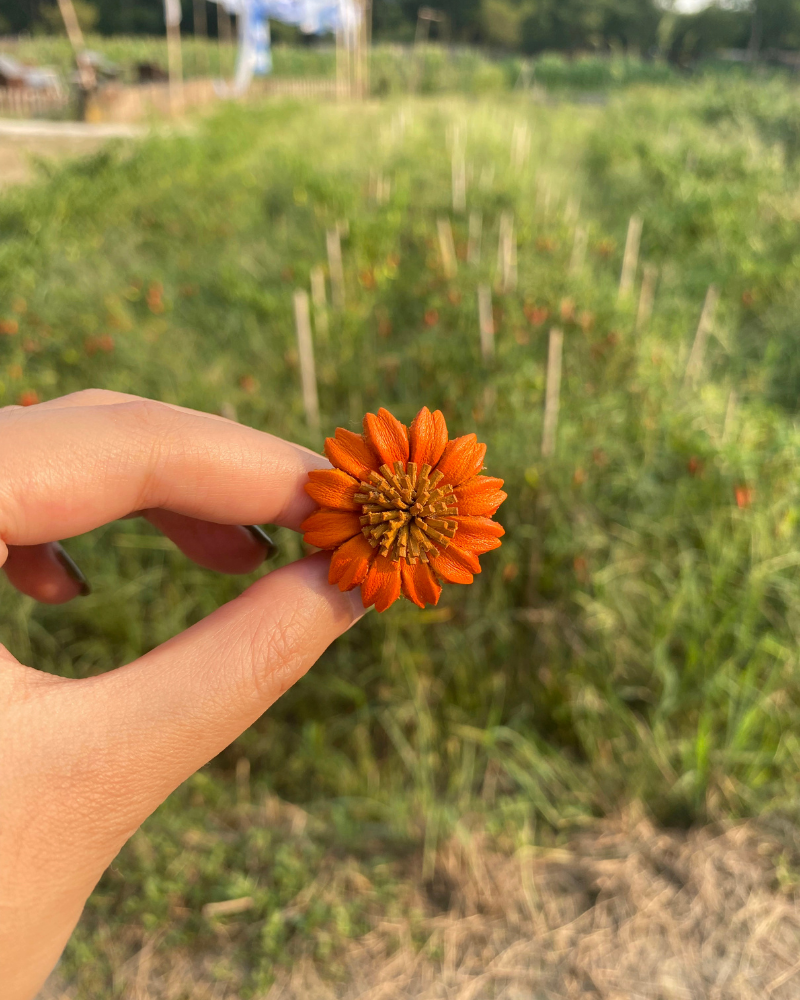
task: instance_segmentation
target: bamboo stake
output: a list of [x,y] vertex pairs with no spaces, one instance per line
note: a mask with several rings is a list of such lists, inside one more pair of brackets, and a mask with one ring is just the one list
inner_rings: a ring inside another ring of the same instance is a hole
[[549,342],[545,406],[541,452],[542,456],[548,458],[554,456],[559,409],[563,343],[563,332],[557,328],[550,329]]
[[335,308],[340,310],[344,308],[345,298],[344,278],[339,227],[327,231],[326,235],[327,251],[332,293],[332,301]]
[[509,212],[501,213],[498,241],[498,248],[497,269],[498,277],[497,282],[499,290],[505,293],[516,287],[517,272],[516,249],[516,241],[514,235],[514,224],[513,215]]
[[503,289],[505,293],[515,290],[517,285],[517,244],[513,226],[513,217],[507,235],[504,258],[504,278]]
[[301,375],[303,402],[308,426],[315,434],[320,431],[320,417],[309,309],[309,300],[307,292],[302,288],[294,291],[294,308]]
[[478,309],[481,352],[484,362],[488,363],[494,355],[494,325],[492,308],[491,291],[490,286],[481,283],[478,287]]
[[457,261],[451,225],[449,219],[441,216],[437,221],[438,236],[444,272],[447,278],[454,278],[457,272]]
[[498,238],[497,261],[496,268],[499,282],[501,283],[504,276],[504,266],[506,254],[507,229],[512,225],[511,216],[509,212],[505,211],[501,213],[499,224]]
[[637,266],[642,224],[642,218],[637,215],[631,215],[629,222],[618,293],[619,300],[629,297],[632,292]]
[[58,0],[59,7],[78,68],[81,86],[84,91],[92,90],[96,84],[96,75],[93,67],[86,57],[83,36],[72,1],[73,0]]
[[482,225],[482,213],[475,211],[471,211],[469,218],[469,229],[467,253],[467,263],[475,267],[480,263],[481,255]]
[[582,271],[584,265],[588,236],[587,227],[579,223],[575,228],[573,244],[568,271],[569,275],[575,277]]
[[719,296],[716,286],[712,284],[708,287],[690,355],[685,372],[685,383],[691,385],[695,384],[702,370],[706,344],[713,325],[713,321]]
[[462,213],[466,211],[466,169],[463,149],[454,145],[452,156],[451,172],[452,176],[452,195],[453,211],[457,213]]
[[647,263],[644,267],[635,327],[638,332],[645,329],[651,318],[657,272],[657,268],[653,265]]
[[323,268],[320,266],[316,266],[311,269],[310,276],[312,299],[314,310],[314,325],[317,336],[323,341],[327,341],[329,337],[329,326],[325,279]]

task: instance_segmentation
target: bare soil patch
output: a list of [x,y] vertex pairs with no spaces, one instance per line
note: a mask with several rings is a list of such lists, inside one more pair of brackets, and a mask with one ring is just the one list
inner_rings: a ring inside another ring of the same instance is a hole
[[36,170],[35,163],[37,158],[60,161],[94,152],[102,146],[106,139],[91,137],[47,137],[35,136],[27,137],[0,135],[0,187],[27,182],[35,176]]

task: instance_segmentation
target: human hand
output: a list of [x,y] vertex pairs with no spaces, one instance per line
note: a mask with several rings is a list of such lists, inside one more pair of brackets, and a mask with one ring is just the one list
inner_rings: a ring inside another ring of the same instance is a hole
[[[321,554],[275,570],[201,622],[131,663],[100,676],[75,681],[46,674],[21,664],[0,645],[0,980],[3,1000],[30,1000],[57,960],[102,872],[145,818],[185,779],[230,743],[307,671],[328,645],[364,614],[359,592],[343,593],[327,583],[328,557]],[[250,572],[266,557],[266,546],[241,526],[269,522],[296,529],[315,506],[302,489],[310,469],[329,467],[325,458],[290,443],[218,417],[116,393],[90,390],[28,408],[0,408],[0,562],[13,586],[36,599],[60,604],[84,590],[55,543],[135,512],[142,513],[200,565],[226,572]]]

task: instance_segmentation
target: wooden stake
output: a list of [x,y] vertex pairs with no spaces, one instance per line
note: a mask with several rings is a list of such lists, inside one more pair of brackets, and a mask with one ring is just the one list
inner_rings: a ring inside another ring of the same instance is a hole
[[588,234],[586,226],[578,223],[575,228],[573,244],[568,271],[569,275],[575,277],[582,271],[585,259],[587,244]]
[[637,215],[631,215],[629,222],[618,294],[620,300],[628,297],[632,293],[637,266],[642,224],[642,218]]
[[326,234],[327,251],[332,294],[332,301],[335,308],[340,310],[344,308],[345,298],[344,278],[339,227],[328,230]]
[[506,211],[501,214],[498,240],[497,277],[497,288],[504,293],[514,289],[516,285],[517,274],[516,241],[514,235],[514,224],[513,215]]
[[71,0],[58,0],[59,7],[78,68],[81,86],[84,91],[91,91],[96,85],[96,75],[94,69],[85,54],[84,41],[81,28]]
[[467,253],[467,263],[475,267],[480,263],[481,255],[482,225],[482,213],[475,211],[471,211],[469,218],[469,229]]
[[549,341],[546,392],[542,442],[541,450],[542,456],[548,458],[554,456],[559,409],[563,343],[563,332],[557,328],[550,329]]
[[652,312],[656,279],[658,271],[654,265],[646,264],[644,267],[635,327],[637,331],[643,331],[648,325]]
[[478,289],[478,310],[481,351],[484,362],[488,363],[494,355],[494,325],[492,307],[491,289],[485,284],[479,284]]
[[307,292],[302,288],[294,291],[294,308],[301,375],[303,402],[308,426],[315,434],[320,431],[320,417],[309,309],[309,300]]
[[329,326],[324,272],[322,266],[316,266],[311,269],[310,278],[312,298],[314,309],[314,325],[317,336],[323,341],[327,341],[329,336]]
[[712,284],[708,288],[687,366],[685,373],[685,383],[689,385],[695,384],[702,370],[706,344],[713,325],[713,321],[719,296],[716,286]]
[[457,272],[457,261],[451,225],[449,219],[441,216],[437,221],[437,226],[440,249],[444,273],[447,278],[454,278]]
[[452,156],[451,172],[452,176],[452,195],[453,211],[456,213],[462,213],[466,211],[466,170],[464,154],[462,149],[454,144]]

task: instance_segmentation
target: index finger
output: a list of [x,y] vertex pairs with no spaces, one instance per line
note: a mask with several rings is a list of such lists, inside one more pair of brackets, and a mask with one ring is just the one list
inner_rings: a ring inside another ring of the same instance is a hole
[[161,508],[208,521],[226,524],[276,523],[295,529],[315,506],[303,489],[309,470],[328,467],[326,459],[274,436],[228,421],[141,398],[103,406],[16,409],[0,413],[0,540],[11,545],[32,545],[80,534],[138,509]]

